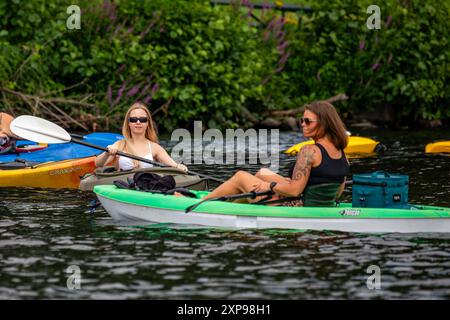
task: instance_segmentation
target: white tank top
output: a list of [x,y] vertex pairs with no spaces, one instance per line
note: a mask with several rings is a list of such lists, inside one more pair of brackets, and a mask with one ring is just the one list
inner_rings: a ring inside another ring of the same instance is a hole
[[[135,169],[134,166],[134,160],[130,158],[119,156],[118,165],[119,163],[119,170],[131,170]],[[149,160],[153,160],[152,150],[151,145],[149,141],[149,146],[150,152],[142,158],[144,158]],[[153,165],[148,163],[139,161],[139,168],[148,168],[153,167]]]

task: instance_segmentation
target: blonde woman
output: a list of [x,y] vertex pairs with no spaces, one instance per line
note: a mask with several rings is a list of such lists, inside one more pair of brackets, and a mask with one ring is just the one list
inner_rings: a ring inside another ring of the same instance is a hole
[[108,151],[101,154],[97,157],[95,163],[97,167],[101,167],[107,164],[113,164],[117,170],[129,170],[152,167],[154,165],[144,162],[142,162],[121,156],[117,156],[117,151],[121,151],[177,168],[187,173],[188,169],[185,165],[177,163],[169,156],[165,149],[158,144],[158,138],[153,125],[151,114],[147,107],[141,103],[135,103],[127,111],[123,124],[122,133],[125,138],[107,147]]

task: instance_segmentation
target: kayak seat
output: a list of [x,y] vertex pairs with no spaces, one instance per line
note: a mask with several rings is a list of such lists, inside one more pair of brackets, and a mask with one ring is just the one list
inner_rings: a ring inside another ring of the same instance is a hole
[[42,163],[41,162],[31,161],[29,161],[24,159],[18,158],[14,161],[4,162],[0,163],[0,169],[3,170],[11,170],[28,168],[36,166]]
[[328,183],[326,184],[322,184],[314,185],[307,187],[303,194],[302,199],[304,206],[313,207],[317,206],[324,207],[332,207],[336,206],[337,194],[340,187],[340,183]]

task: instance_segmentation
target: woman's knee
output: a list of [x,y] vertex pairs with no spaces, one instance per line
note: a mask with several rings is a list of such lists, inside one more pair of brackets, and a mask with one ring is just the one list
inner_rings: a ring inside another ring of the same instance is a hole
[[261,178],[262,176],[266,176],[274,174],[270,169],[265,168],[261,168],[255,175],[256,177]]
[[248,177],[248,175],[252,175],[251,174],[245,171],[241,170],[238,171],[234,174],[232,178],[236,179],[240,179],[246,177]]

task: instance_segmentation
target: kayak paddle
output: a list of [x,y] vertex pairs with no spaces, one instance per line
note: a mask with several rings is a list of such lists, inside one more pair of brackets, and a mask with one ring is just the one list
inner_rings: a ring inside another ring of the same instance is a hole
[[258,196],[265,196],[274,194],[275,193],[269,190],[268,191],[260,192],[254,192],[245,193],[241,194],[229,195],[203,200],[195,204],[190,206],[185,209],[185,213],[188,213],[196,208],[201,204],[208,201],[223,201],[241,199],[247,198],[254,199]]
[[[10,124],[10,128],[13,133],[24,139],[41,143],[57,144],[60,143],[67,143],[71,142],[89,147],[107,152],[109,152],[107,148],[89,143],[86,142],[73,137],[65,130],[61,127],[47,120],[37,117],[26,115],[15,118]],[[172,167],[167,165],[134,155],[118,151],[116,154],[122,156],[161,167]],[[187,173],[197,175],[220,183],[224,182],[224,180],[192,171],[188,171]]]

